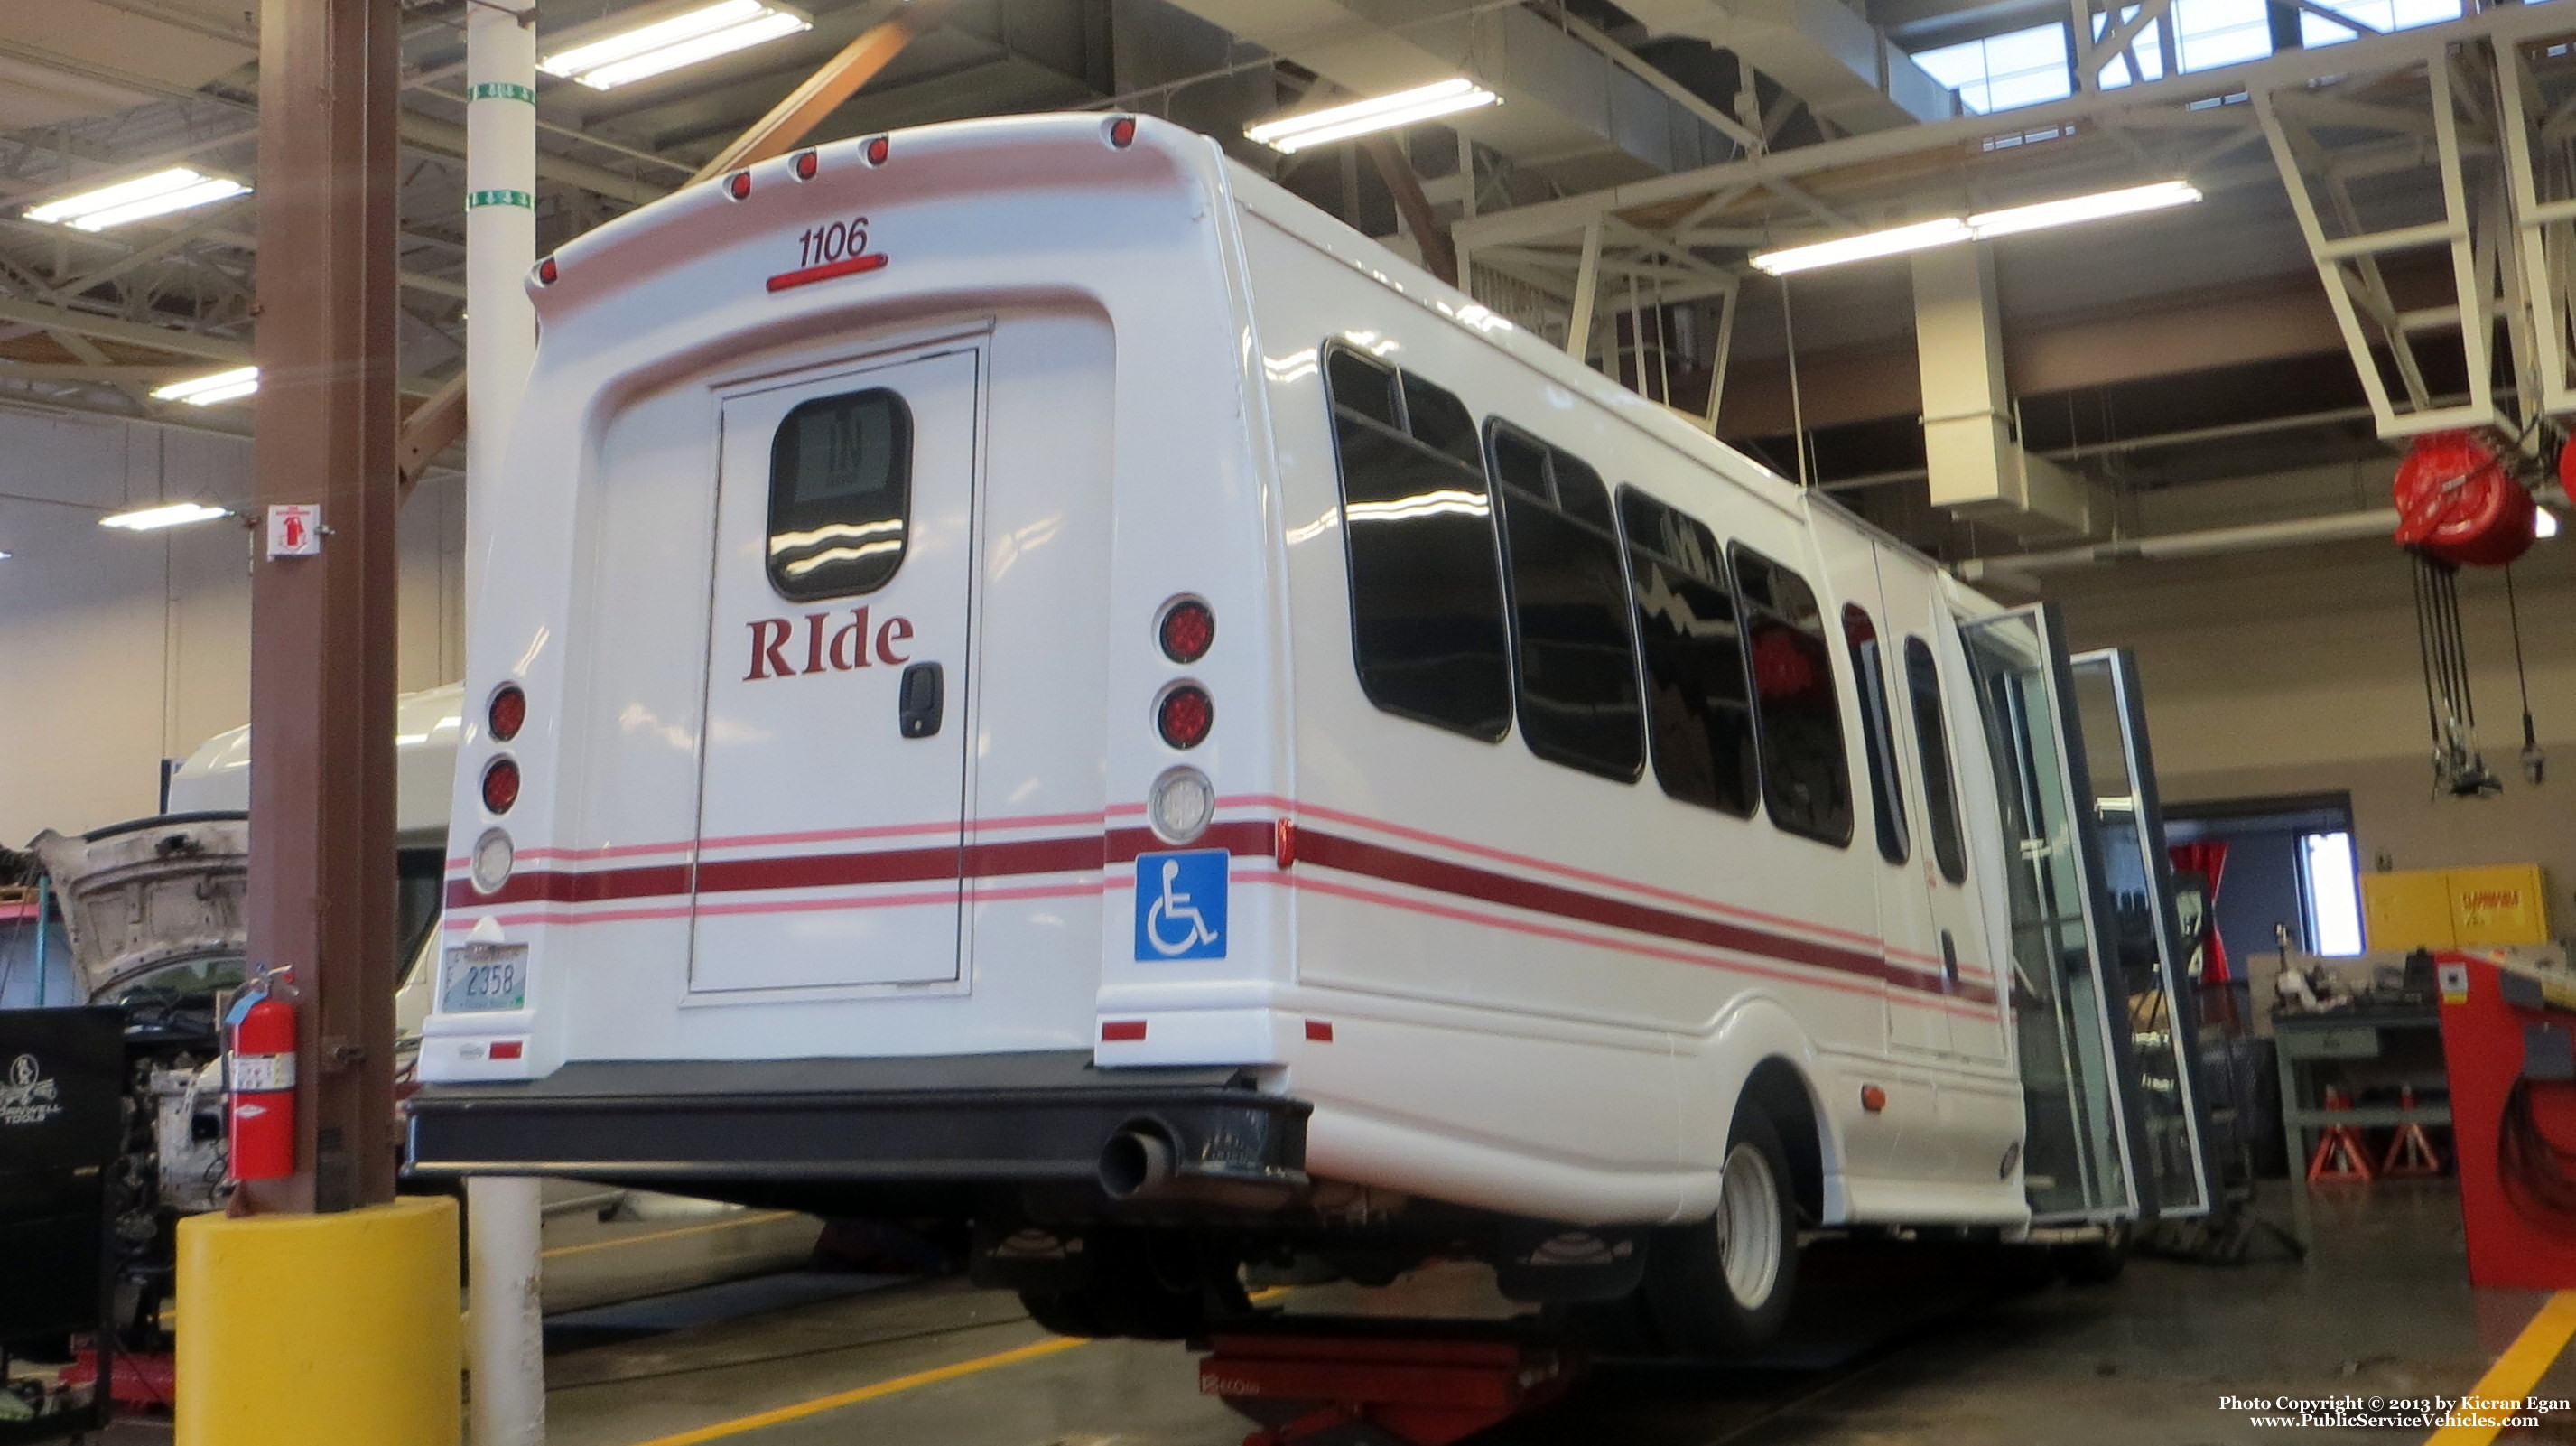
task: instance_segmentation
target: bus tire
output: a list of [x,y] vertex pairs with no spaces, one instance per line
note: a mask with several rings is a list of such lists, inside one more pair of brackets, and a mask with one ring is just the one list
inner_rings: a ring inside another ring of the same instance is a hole
[[2116,1282],[2123,1273],[2129,1254],[2130,1230],[2125,1221],[2107,1226],[2103,1239],[2050,1247],[2050,1262],[2059,1276],[2072,1286],[2101,1286]]
[[1688,1356],[1721,1357],[1745,1353],[1765,1345],[1779,1334],[1793,1298],[1798,1264],[1797,1214],[1786,1151],[1768,1114],[1750,1102],[1739,1109],[1731,1135],[1718,1207],[1709,1220],[1663,1234],[1657,1241],[1657,1257],[1650,1265],[1647,1292],[1651,1313],[1669,1345]]
[[1083,1291],[1063,1292],[1022,1291],[1020,1298],[1032,1321],[1054,1335],[1093,1339],[1108,1334]]

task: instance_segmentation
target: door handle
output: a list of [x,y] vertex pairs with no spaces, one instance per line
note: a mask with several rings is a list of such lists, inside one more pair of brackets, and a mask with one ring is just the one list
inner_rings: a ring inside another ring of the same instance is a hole
[[899,731],[904,739],[919,739],[935,735],[941,729],[944,710],[944,676],[941,663],[933,661],[910,663],[901,676],[899,690]]
[[1960,980],[1960,967],[1954,939],[1950,930],[1944,929],[1939,932],[1945,984],[1954,988]]

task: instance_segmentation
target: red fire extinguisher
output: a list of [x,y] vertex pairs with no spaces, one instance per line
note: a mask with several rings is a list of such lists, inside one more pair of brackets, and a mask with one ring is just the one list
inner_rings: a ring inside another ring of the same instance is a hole
[[228,1097],[228,1161],[230,1177],[238,1181],[282,1179],[294,1174],[296,1143],[297,1005],[295,991],[285,970],[265,976],[236,1001],[227,1016],[226,1089]]

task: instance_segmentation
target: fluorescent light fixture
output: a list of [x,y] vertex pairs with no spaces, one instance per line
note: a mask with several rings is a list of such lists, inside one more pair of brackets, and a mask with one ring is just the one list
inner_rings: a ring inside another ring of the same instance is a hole
[[231,178],[209,176],[185,167],[176,167],[36,206],[23,213],[28,220],[65,225],[92,233],[137,220],[182,210],[244,194],[251,188]]
[[1775,276],[1972,240],[1982,240],[2200,202],[2203,193],[2184,181],[2170,181],[1977,214],[1965,218],[1947,217],[1805,246],[1758,254],[1749,259],[1754,268]]
[[160,400],[207,406],[254,394],[258,389],[259,369],[255,366],[243,367],[174,382],[154,390],[150,396]]
[[1500,97],[1464,78],[1454,78],[1384,96],[1271,120],[1245,128],[1247,138],[1287,154],[1330,142],[1371,134],[1499,103]]
[[1751,265],[1774,276],[1919,250],[1972,239],[1973,234],[1965,221],[1952,217],[1752,256]]
[[2556,537],[2561,532],[2561,524],[2556,514],[2546,506],[2537,509],[2535,520],[2535,538],[2544,539]]
[[761,0],[719,0],[640,27],[574,47],[541,60],[539,69],[601,91],[810,29],[811,21],[802,14]]
[[1978,239],[1983,239],[2200,202],[2202,192],[2185,182],[2171,181],[1972,215],[1966,223]]
[[226,509],[195,502],[185,502],[144,508],[113,514],[100,519],[100,526],[132,531],[149,531],[195,523],[233,515]]

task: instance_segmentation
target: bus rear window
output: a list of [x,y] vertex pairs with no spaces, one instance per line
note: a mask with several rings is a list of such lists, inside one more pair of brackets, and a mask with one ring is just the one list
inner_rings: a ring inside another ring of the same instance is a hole
[[804,401],[784,417],[771,444],[767,570],[774,591],[796,603],[867,593],[883,588],[900,567],[906,547],[912,432],[910,409],[896,391],[877,388]]

